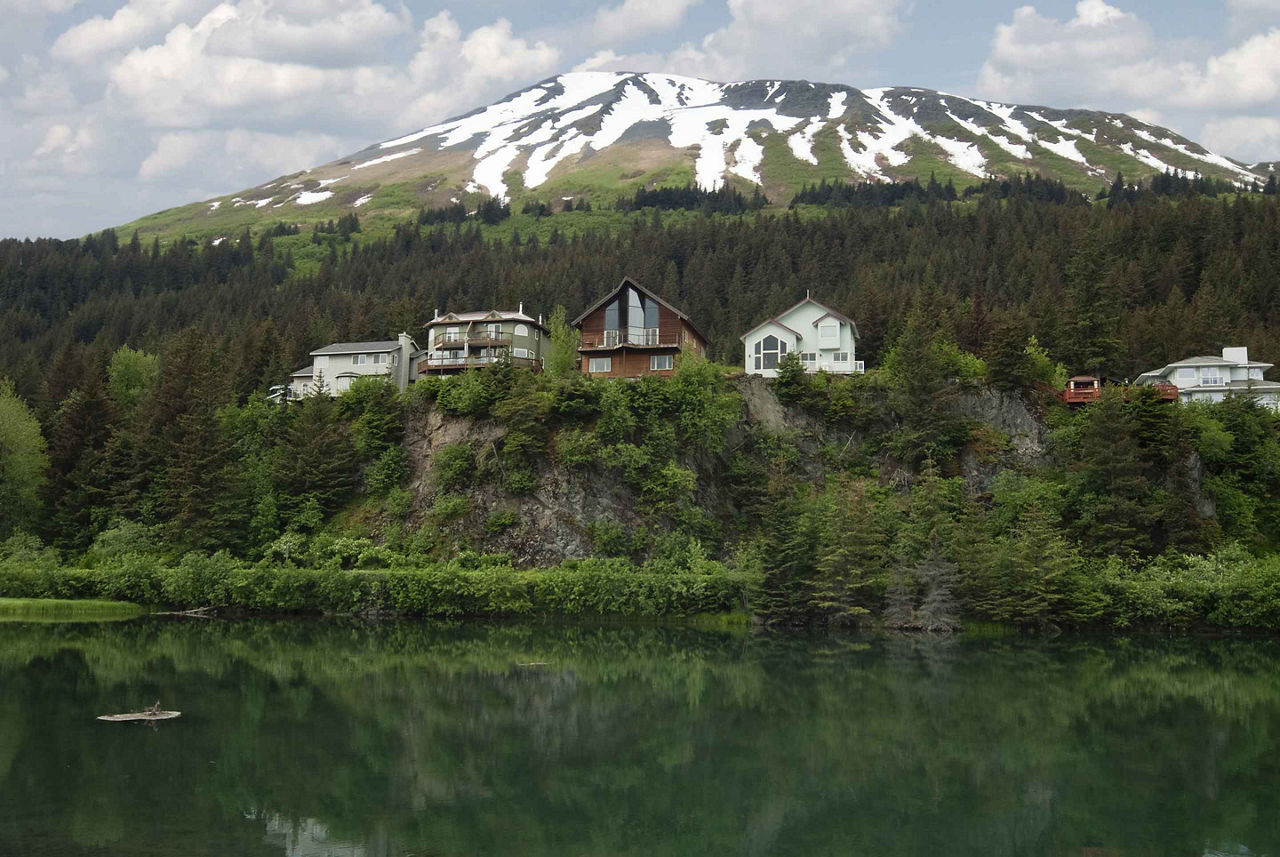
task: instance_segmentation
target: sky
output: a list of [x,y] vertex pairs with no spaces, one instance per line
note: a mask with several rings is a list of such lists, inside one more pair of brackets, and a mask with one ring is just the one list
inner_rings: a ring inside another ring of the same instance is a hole
[[1280,159],[1280,0],[1086,0],[1018,5],[990,0],[960,3],[913,0],[442,0],[0,0],[0,237],[75,237],[161,209],[240,190],[324,162],[474,108],[557,73],[578,69],[661,71],[725,80],[796,78],[858,86],[920,86],[986,99],[1125,112],[1172,129],[1225,155],[1249,162]]

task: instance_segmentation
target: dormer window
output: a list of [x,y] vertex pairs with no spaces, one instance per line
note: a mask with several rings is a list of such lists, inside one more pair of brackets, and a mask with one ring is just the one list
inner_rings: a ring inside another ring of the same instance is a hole
[[819,337],[824,340],[833,339],[837,339],[839,335],[839,325],[835,322],[824,322],[819,325]]

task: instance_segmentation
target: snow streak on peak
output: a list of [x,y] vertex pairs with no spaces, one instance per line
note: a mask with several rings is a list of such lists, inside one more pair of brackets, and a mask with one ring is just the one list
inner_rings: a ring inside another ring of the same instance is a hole
[[1159,170],[1185,171],[1193,162],[1228,171],[1247,181],[1256,173],[1165,130],[1121,115],[1027,107],[971,99],[920,88],[892,87],[865,90],[804,81],[766,80],[723,83],[661,73],[575,72],[551,78],[480,109],[384,143],[351,159],[351,171],[426,152],[469,151],[475,159],[467,185],[503,199],[509,194],[505,176],[514,169],[530,189],[546,183],[556,169],[620,143],[656,142],[693,152],[695,182],[706,189],[719,188],[730,174],[761,184],[768,137],[786,141],[770,158],[793,158],[810,165],[843,164],[854,178],[884,179],[917,156],[931,157],[975,176],[1021,170],[1021,163],[1059,165],[1065,160],[1091,175],[1102,175],[1103,167],[1090,161],[1102,149],[1121,153]]

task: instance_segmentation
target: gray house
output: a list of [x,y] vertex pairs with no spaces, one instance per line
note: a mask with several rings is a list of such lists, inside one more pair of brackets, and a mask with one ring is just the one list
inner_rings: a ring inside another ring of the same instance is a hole
[[405,333],[401,333],[397,340],[334,343],[311,352],[312,363],[292,373],[288,387],[288,399],[300,399],[323,388],[329,395],[339,395],[349,389],[352,382],[358,378],[374,376],[389,377],[402,392],[410,381],[411,356],[419,349],[414,340]]

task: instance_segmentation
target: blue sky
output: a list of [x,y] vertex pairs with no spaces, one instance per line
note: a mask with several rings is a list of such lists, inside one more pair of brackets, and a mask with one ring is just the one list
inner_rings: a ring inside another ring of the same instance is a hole
[[1200,3],[1141,0],[946,3],[897,0],[570,0],[566,2],[343,0],[0,0],[0,235],[71,237],[156,210],[256,185],[279,174],[306,168],[482,104],[557,72],[585,68],[667,71],[724,80],[797,77],[858,86],[915,85],[997,100],[1122,111],[1165,125],[1221,153],[1248,161],[1280,159],[1280,0],[1226,0]]

